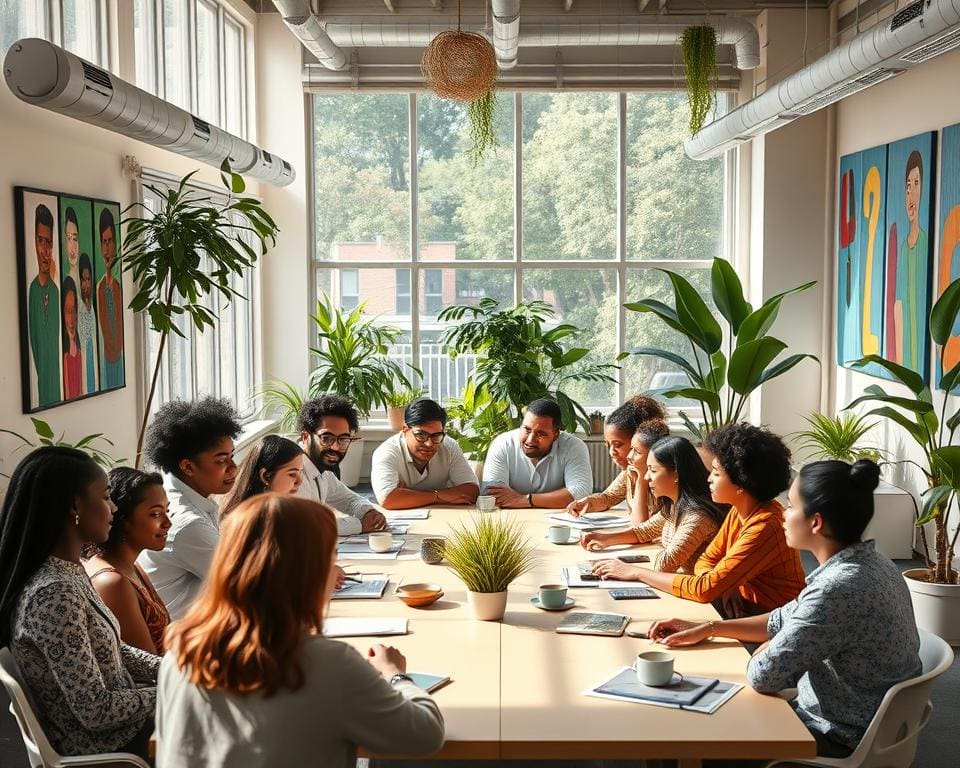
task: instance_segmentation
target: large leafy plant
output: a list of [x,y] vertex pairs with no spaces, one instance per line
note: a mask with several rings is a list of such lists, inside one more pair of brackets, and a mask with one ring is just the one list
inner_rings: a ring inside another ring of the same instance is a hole
[[476,385],[471,379],[465,387],[460,398],[450,399],[446,407],[448,415],[447,432],[454,438],[469,460],[476,461],[484,461],[491,443],[500,434],[513,428],[513,422],[508,404],[494,397],[486,387]]
[[632,354],[656,357],[678,367],[687,377],[690,386],[665,388],[652,392],[670,398],[689,398],[699,403],[701,420],[698,425],[684,412],[680,413],[688,429],[700,440],[706,432],[740,419],[751,394],[763,384],[784,374],[806,358],[817,360],[812,354],[792,354],[774,362],[787,347],[785,342],[767,334],[777,317],[782,302],[787,296],[804,291],[816,284],[812,281],[771,297],[755,310],[744,297],[741,283],[730,263],[716,257],[711,268],[711,291],[714,303],[727,327],[723,328],[694,286],[677,272],[660,269],[671,280],[674,296],[673,307],[653,298],[625,304],[626,309],[653,314],[679,334],[691,352],[687,355],[654,347],[642,347],[632,350]]
[[[864,403],[876,404],[867,414],[882,417],[898,425],[917,443],[924,455],[924,465],[908,460],[922,471],[928,484],[918,523],[931,582],[945,584],[960,584],[960,573],[952,567],[959,529],[950,535],[948,524],[953,504],[960,494],[960,447],[953,440],[960,423],[960,407],[949,417],[947,411],[949,395],[960,394],[960,361],[948,371],[944,368],[947,343],[960,315],[960,278],[950,284],[931,309],[929,321],[930,335],[940,349],[940,362],[943,373],[940,388],[945,392],[938,417],[931,391],[918,373],[876,355],[865,356],[853,363],[854,367],[862,368],[871,364],[879,365],[910,391],[912,398],[891,394],[878,384],[866,387],[863,394],[848,405],[848,410]],[[924,524],[935,522],[934,560],[931,560]]]
[[15,431],[8,429],[0,429],[0,433],[8,434],[20,440],[22,444],[11,450],[11,455],[24,448],[37,448],[43,446],[52,446],[73,448],[84,451],[100,465],[106,469],[110,469],[117,464],[125,461],[125,459],[114,459],[99,443],[104,443],[111,448],[115,445],[102,433],[92,433],[74,441],[65,440],[65,433],[61,433],[58,437],[52,427],[47,422],[31,416],[35,437],[31,439]]
[[505,591],[513,581],[531,569],[534,564],[534,549],[526,535],[524,527],[517,522],[500,516],[487,514],[477,517],[468,525],[452,525],[450,535],[444,544],[443,553],[450,567],[464,583],[468,591],[480,593],[496,593]]
[[[187,335],[178,320],[184,316],[200,331],[213,327],[217,316],[208,297],[218,297],[226,304],[239,295],[231,285],[231,276],[240,275],[274,244],[278,228],[256,198],[242,196],[246,186],[241,176],[231,172],[225,160],[220,176],[229,193],[226,203],[219,206],[198,190],[187,187],[194,172],[183,177],[177,185],[168,189],[146,185],[161,202],[155,212],[136,202],[124,210],[120,226],[125,229],[122,259],[125,271],[131,271],[136,289],[129,308],[149,315],[150,329],[159,334],[159,343],[137,442],[136,465],[140,464],[141,449],[161,366],[163,353],[169,334]],[[138,209],[143,216],[127,215]]]
[[[386,408],[388,395],[400,386],[410,389],[412,385],[404,368],[389,356],[389,347],[400,340],[404,332],[395,327],[377,323],[375,319],[364,315],[365,301],[349,312],[340,309],[324,292],[317,305],[317,313],[312,318],[316,325],[319,346],[312,349],[318,363],[310,376],[308,387],[310,397],[325,392],[335,392],[351,399],[358,411],[366,418],[377,407]],[[419,375],[419,368],[408,366]]]
[[554,308],[542,301],[523,302],[512,308],[502,308],[496,299],[483,298],[478,305],[457,305],[445,308],[437,315],[440,321],[457,323],[445,331],[443,339],[452,358],[465,353],[477,354],[474,376],[477,387],[485,388],[493,398],[507,403],[514,423],[519,423],[524,406],[539,398],[553,398],[560,407],[564,429],[574,432],[579,422],[589,431],[589,422],[586,411],[579,403],[564,392],[564,387],[575,382],[616,381],[610,373],[616,365],[587,363],[583,360],[591,351],[586,348],[566,346],[582,329],[564,322],[549,327],[555,316]]

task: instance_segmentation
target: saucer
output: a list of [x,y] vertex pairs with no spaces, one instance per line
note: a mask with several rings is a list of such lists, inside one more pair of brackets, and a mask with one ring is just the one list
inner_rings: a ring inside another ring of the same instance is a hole
[[[581,537],[581,533],[578,531],[572,531],[570,537],[567,541],[563,542],[550,542],[559,545],[566,545],[579,544]],[[545,534],[544,538],[550,541],[549,536]]]
[[530,598],[530,603],[541,610],[554,611],[564,611],[574,606],[575,600],[569,597],[566,598],[563,606],[558,608],[545,608],[541,603],[538,595]]
[[671,680],[667,683],[655,686],[647,683],[642,683],[640,684],[648,687],[661,689],[665,688],[669,688],[682,682],[684,678],[682,674],[675,671],[672,675]]

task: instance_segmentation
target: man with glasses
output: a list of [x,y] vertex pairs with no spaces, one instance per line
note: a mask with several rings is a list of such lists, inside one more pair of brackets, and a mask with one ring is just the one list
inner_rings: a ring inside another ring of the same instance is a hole
[[359,425],[358,412],[347,398],[333,394],[325,394],[306,401],[302,404],[298,418],[299,442],[305,453],[303,480],[298,491],[299,496],[326,503],[337,512],[337,525],[340,536],[384,529],[387,520],[369,501],[352,491],[339,480],[339,465],[345,456]]
[[382,443],[375,451],[372,458],[371,483],[378,502],[386,509],[405,509],[438,503],[454,505],[475,503],[479,492],[478,479],[467,463],[463,453],[456,441],[445,434],[446,410],[437,403],[427,398],[421,398],[406,406],[402,431]]
[[498,506],[502,508],[562,508],[575,499],[583,498],[594,490],[588,450],[585,443],[574,435],[561,431],[562,418],[558,404],[554,400],[538,399],[528,406],[520,428],[498,436],[489,448],[484,466],[483,476],[485,492],[496,497]]

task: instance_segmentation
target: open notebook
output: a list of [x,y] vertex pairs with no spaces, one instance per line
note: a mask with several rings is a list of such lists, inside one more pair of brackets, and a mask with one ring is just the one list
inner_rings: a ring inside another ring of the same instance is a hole
[[342,588],[334,591],[331,599],[377,599],[383,596],[385,590],[389,580],[388,576],[384,574],[363,574],[352,578],[360,578],[359,582],[349,580],[345,582]]

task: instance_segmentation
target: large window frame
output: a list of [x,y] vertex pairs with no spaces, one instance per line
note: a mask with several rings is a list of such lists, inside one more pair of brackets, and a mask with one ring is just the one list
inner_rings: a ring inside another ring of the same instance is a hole
[[[65,16],[64,7],[66,0],[31,0],[31,5],[42,14],[42,28],[29,35],[41,37],[61,47],[65,47]],[[108,7],[107,0],[93,0],[96,50],[93,57],[88,57],[85,51],[78,51],[71,48],[66,49],[104,69],[109,68],[109,57],[110,53],[108,27]]]
[[[626,343],[628,274],[639,270],[666,269],[710,269],[713,259],[684,260],[628,258],[627,239],[627,96],[635,91],[609,91],[617,94],[617,154],[616,259],[592,259],[588,262],[571,259],[524,259],[522,217],[523,209],[523,91],[513,93],[514,125],[513,149],[514,165],[513,258],[508,260],[423,260],[420,253],[418,227],[418,127],[417,92],[409,92],[409,129],[410,207],[409,258],[402,261],[377,261],[347,262],[316,253],[316,213],[317,197],[312,188],[314,180],[311,172],[310,242],[308,250],[311,268],[311,306],[316,305],[318,277],[323,270],[358,269],[409,269],[410,285],[416,287],[411,300],[410,341],[404,344],[404,358],[419,361],[421,344],[420,317],[423,312],[418,296],[424,284],[420,274],[426,270],[445,269],[496,270],[513,269],[513,306],[523,300],[523,272],[527,270],[572,270],[594,269],[615,270],[617,278],[617,351],[625,351]],[[737,265],[738,186],[737,181],[739,150],[735,147],[723,155],[724,197],[720,253],[715,254]],[[616,373],[615,404],[601,409],[608,411],[634,392],[627,382],[627,367],[622,364]],[[315,122],[311,117],[309,136],[310,165],[314,168]],[[729,91],[725,108],[729,110],[735,106],[735,94]],[[322,95],[347,94],[343,90],[324,89]],[[676,411],[680,409],[667,401],[668,411]],[[316,113],[311,95],[310,114]]]

